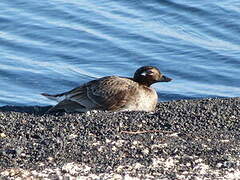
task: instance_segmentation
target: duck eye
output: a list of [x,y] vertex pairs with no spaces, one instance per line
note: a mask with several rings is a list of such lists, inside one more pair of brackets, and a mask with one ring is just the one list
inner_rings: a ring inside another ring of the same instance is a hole
[[154,74],[151,70],[147,70],[141,73],[142,76],[150,75],[150,76]]

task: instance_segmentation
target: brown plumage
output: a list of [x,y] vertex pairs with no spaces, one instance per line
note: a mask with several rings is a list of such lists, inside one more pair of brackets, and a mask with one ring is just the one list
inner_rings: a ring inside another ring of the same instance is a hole
[[91,81],[69,91],[61,94],[52,95],[44,93],[42,95],[52,100],[56,100],[60,103],[48,110],[48,112],[55,111],[59,109],[63,109],[68,112],[84,112],[90,110],[96,109],[114,111],[134,110],[137,111],[154,111],[158,99],[156,91],[150,87],[152,83],[161,82],[166,82],[171,81],[171,79],[161,74],[159,70],[155,67],[149,66],[145,66],[138,69],[135,73],[133,78],[129,78],[114,76],[109,76],[105,77],[95,80]]

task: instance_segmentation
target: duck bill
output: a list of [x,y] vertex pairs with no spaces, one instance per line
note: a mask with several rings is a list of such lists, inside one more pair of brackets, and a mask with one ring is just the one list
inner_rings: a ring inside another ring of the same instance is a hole
[[158,81],[159,82],[168,82],[172,80],[172,79],[163,75]]

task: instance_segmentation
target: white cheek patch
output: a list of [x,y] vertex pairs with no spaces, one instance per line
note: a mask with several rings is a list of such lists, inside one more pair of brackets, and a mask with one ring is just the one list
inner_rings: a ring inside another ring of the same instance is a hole
[[146,76],[147,74],[147,72],[142,72],[141,74],[142,76]]
[[152,71],[145,71],[140,74],[143,76],[150,75],[150,76],[154,74]]

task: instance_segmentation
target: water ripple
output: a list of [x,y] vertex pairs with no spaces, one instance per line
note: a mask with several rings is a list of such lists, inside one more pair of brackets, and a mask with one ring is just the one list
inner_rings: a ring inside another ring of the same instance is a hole
[[77,1],[56,0],[42,1],[33,0],[29,1],[23,0],[10,1],[1,0],[0,23],[0,77],[1,90],[0,105],[45,105],[53,103],[38,95],[43,92],[56,93],[68,90],[80,84],[102,76],[111,75],[132,76],[136,68],[143,65],[154,65],[159,67],[162,72],[174,79],[171,83],[154,84],[162,101],[178,99],[185,99],[211,97],[232,97],[239,96],[240,88],[239,84],[240,80],[239,73],[240,62],[239,58],[240,46],[240,39],[238,35],[240,31],[240,2],[235,0],[217,1],[198,1],[194,2],[187,0],[159,1],[155,0],[143,1],[117,1],[105,0],[93,1],[89,0]]

